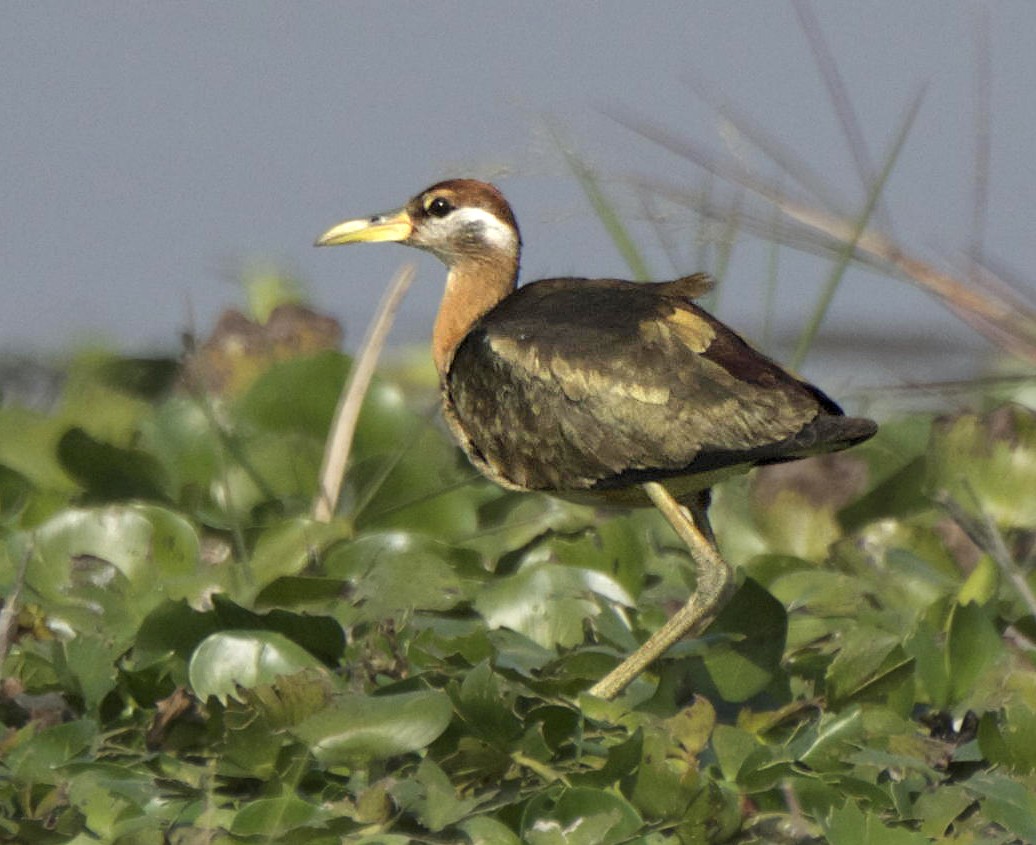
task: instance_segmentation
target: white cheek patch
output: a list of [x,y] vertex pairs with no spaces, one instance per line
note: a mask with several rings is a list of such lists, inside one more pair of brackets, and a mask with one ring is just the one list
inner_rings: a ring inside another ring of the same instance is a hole
[[517,248],[517,238],[513,228],[501,221],[496,216],[482,208],[472,207],[456,209],[448,218],[448,223],[462,227],[477,224],[481,231],[483,240],[494,249],[510,253],[514,252]]

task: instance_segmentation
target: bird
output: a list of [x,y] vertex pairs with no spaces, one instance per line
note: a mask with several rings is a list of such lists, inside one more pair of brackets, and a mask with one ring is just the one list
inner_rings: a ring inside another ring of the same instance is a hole
[[550,278],[518,285],[522,240],[515,214],[498,187],[467,178],[442,181],[418,193],[400,209],[339,222],[316,239],[316,246],[393,242],[431,252],[447,266],[447,280],[432,332],[431,351],[440,381],[444,421],[457,442],[479,472],[505,489],[543,492],[569,500],[625,507],[656,505],[689,547],[698,568],[698,587],[685,606],[638,650],[589,691],[597,696],[613,698],[674,642],[710,623],[735,590],[732,569],[718,553],[707,515],[711,488],[719,481],[752,468],[850,448],[876,434],[874,421],[850,416],[816,386],[794,376],[694,302],[713,288],[713,279],[703,272],[655,284],[608,278]]

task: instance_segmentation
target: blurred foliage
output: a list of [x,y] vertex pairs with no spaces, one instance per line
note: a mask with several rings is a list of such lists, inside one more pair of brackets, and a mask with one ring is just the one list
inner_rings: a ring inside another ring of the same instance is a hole
[[704,637],[680,644],[614,703],[583,692],[661,623],[693,590],[693,568],[675,536],[653,510],[619,514],[501,490],[476,476],[438,425],[434,395],[381,378],[362,414],[341,514],[328,526],[308,519],[324,437],[350,361],[317,339],[335,334],[291,305],[297,336],[267,336],[287,319],[275,310],[260,328],[235,317],[178,372],[171,362],[85,357],[74,364],[51,411],[0,406],[0,658],[0,841],[24,843],[576,843],[1008,843],[1036,841],[1036,619],[1032,599],[1036,514],[1036,414],[1021,405],[888,421],[875,439],[849,453],[757,472],[718,489],[712,515],[723,550],[744,573],[740,592]]

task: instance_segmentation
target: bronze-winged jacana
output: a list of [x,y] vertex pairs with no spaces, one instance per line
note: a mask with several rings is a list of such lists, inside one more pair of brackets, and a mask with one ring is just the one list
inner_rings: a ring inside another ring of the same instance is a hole
[[719,480],[754,467],[847,448],[874,435],[877,425],[868,419],[846,417],[838,405],[817,388],[791,375],[692,302],[713,286],[704,273],[652,285],[612,279],[557,278],[517,286],[521,239],[513,211],[494,185],[459,178],[434,184],[396,211],[343,222],[317,239],[317,246],[392,241],[430,251],[447,264],[448,275],[432,338],[432,354],[441,380],[444,414],[450,429],[473,464],[487,477],[509,489],[542,491],[570,499],[628,505],[656,504],[690,549],[698,567],[698,586],[686,606],[634,653],[590,690],[596,695],[612,698],[679,638],[703,630],[734,592],[733,572],[716,550],[706,516],[710,488]]

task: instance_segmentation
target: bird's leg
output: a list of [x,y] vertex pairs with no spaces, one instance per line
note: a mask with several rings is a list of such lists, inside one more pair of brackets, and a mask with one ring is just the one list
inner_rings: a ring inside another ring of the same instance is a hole
[[734,571],[718,552],[707,517],[708,491],[690,508],[682,506],[661,483],[647,482],[641,486],[688,548],[697,568],[697,588],[684,606],[678,611],[636,651],[590,689],[590,694],[610,700],[616,696],[671,646],[690,633],[699,633],[712,622],[735,591]]

